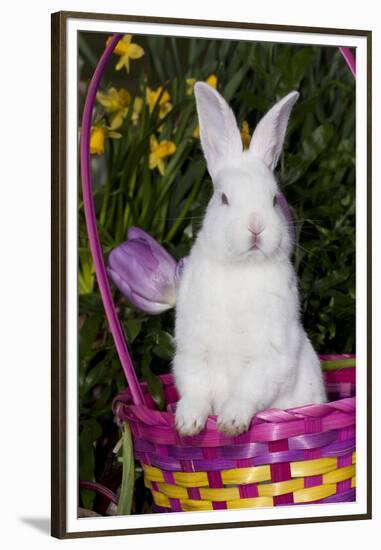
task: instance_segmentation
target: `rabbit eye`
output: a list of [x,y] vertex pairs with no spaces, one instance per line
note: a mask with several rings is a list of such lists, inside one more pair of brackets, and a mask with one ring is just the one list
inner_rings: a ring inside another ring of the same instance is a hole
[[229,205],[229,201],[225,193],[222,193],[221,196],[221,200],[222,204],[227,205]]
[[277,196],[275,195],[274,194],[273,200],[273,204],[274,208],[276,206],[278,202],[277,200]]

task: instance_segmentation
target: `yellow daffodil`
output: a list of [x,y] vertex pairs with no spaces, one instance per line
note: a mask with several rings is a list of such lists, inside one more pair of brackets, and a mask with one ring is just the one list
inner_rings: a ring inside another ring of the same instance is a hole
[[208,84],[215,89],[217,89],[218,80],[216,75],[214,73],[207,78],[206,83]]
[[150,114],[153,110],[158,101],[160,94],[161,96],[159,102],[159,119],[163,118],[172,108],[171,99],[170,95],[167,90],[161,91],[164,89],[160,85],[156,90],[152,90],[147,86],[146,93],[146,102],[149,107]]
[[165,166],[164,159],[168,157],[173,155],[176,151],[176,147],[175,143],[169,140],[164,140],[160,142],[152,135],[150,139],[150,145],[149,166],[150,169],[153,170],[157,167],[161,175],[164,175],[165,171]]
[[118,129],[122,124],[124,119],[127,115],[129,106],[131,102],[131,97],[127,89],[122,88],[118,90],[116,88],[112,87],[105,93],[98,92],[96,97],[98,101],[104,108],[106,112],[110,114],[110,124],[109,128],[112,130]]
[[100,155],[104,154],[105,149],[106,129],[99,127],[95,127],[91,129],[90,144],[90,150],[91,154],[95,154]]
[[[113,52],[120,57],[120,58],[116,66],[116,70],[120,70],[124,66],[129,73],[130,59],[134,60],[139,59],[145,54],[144,49],[140,46],[138,44],[132,43],[132,35],[125,34],[121,40],[117,44]],[[107,45],[112,38],[110,36],[105,44]]]
[[197,125],[194,130],[192,134],[192,137],[195,139],[199,139],[200,135],[200,130],[198,125]]
[[248,149],[250,144],[251,138],[248,122],[246,120],[242,122],[242,123],[240,131],[244,149]]
[[136,126],[138,122],[143,106],[143,99],[140,97],[135,97],[134,99],[133,106],[133,110],[132,117],[131,117],[133,125]]
[[[194,86],[196,82],[196,78],[187,78],[186,80],[187,88],[186,93],[189,97],[193,94],[194,90]],[[206,83],[208,84],[215,89],[217,89],[218,80],[216,75],[212,74],[206,79]]]
[[194,90],[194,86],[196,82],[196,79],[194,78],[187,78],[186,80],[187,88],[186,93],[189,97],[190,96],[192,95]]
[[120,133],[116,132],[109,128],[105,126],[97,126],[91,128],[90,141],[90,153],[93,154],[100,155],[104,154],[105,150],[105,142],[107,138],[118,139],[122,137]]

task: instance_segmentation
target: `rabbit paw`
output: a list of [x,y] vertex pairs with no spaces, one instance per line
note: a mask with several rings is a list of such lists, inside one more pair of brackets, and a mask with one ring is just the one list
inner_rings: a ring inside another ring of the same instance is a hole
[[205,403],[194,400],[186,399],[182,398],[178,403],[175,415],[175,420],[176,428],[180,435],[187,436],[192,436],[197,434],[204,428],[209,412],[209,408]]
[[250,407],[245,407],[238,401],[231,400],[225,403],[220,414],[217,419],[217,429],[226,435],[231,436],[235,436],[247,431],[251,421],[252,415],[252,411]]

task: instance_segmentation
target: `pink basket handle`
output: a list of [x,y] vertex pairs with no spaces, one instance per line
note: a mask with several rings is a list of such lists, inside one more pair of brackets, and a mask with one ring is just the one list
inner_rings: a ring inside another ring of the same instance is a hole
[[[131,394],[134,404],[140,405],[145,403],[142,391],[139,384],[128,349],[126,340],[113,301],[106,270],[96,222],[95,209],[93,201],[90,156],[90,142],[92,115],[96,94],[107,63],[116,45],[122,37],[122,34],[115,34],[108,43],[97,65],[89,86],[84,106],[80,146],[80,155],[82,186],[85,218],[87,229],[90,249],[94,264],[97,281],[105,311],[116,348]],[[355,61],[349,48],[339,48],[354,77],[356,73]]]
[[340,52],[344,58],[354,78],[356,78],[356,62],[354,57],[349,47],[339,47]]
[[120,321],[117,315],[110,288],[97,227],[92,188],[90,157],[90,142],[92,115],[96,94],[107,63],[116,45],[122,37],[122,34],[115,34],[107,45],[97,65],[89,86],[83,111],[80,152],[82,187],[85,217],[90,247],[95,269],[96,276],[105,311],[117,351],[131,394],[133,401],[136,405],[144,404],[144,399],[127,346]]

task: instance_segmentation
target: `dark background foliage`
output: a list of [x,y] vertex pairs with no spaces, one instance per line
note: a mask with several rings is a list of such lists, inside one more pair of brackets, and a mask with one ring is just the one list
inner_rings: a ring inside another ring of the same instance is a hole
[[[211,182],[206,171],[199,141],[191,137],[197,122],[193,97],[186,94],[186,77],[204,80],[213,73],[218,77],[218,89],[230,103],[240,123],[248,121],[251,132],[261,117],[273,103],[292,90],[299,89],[301,96],[292,113],[283,154],[277,170],[280,186],[294,211],[297,239],[293,260],[300,282],[301,306],[304,325],[317,351],[321,353],[354,353],[355,335],[355,87],[354,80],[337,48],[299,45],[135,36],[134,40],[145,49],[145,57],[131,62],[130,75],[124,69],[116,73],[113,62],[109,63],[102,89],[112,86],[128,88],[132,96],[144,96],[145,87],[163,86],[170,92],[173,109],[164,120],[159,120],[157,108],[151,115],[144,108],[139,126],[133,129],[128,116],[121,130],[123,138],[117,141],[108,140],[105,155],[93,160],[94,190],[100,235],[106,253],[125,239],[128,227],[135,225],[143,228],[156,238],[178,259],[189,252],[211,192]],[[126,385],[106,322],[98,290],[94,280],[81,203],[79,214],[79,370],[80,478],[98,481],[116,491],[120,485],[121,467],[112,450],[120,437],[111,412],[111,399]],[[157,374],[168,372],[173,352],[174,311],[155,317],[150,317],[137,311],[114,289],[114,293],[138,376],[146,381],[158,407],[164,408],[163,394]],[[80,112],[88,82],[105,42],[105,34],[81,33],[79,53],[80,88],[79,93]],[[149,136],[161,127],[161,138],[175,140],[177,153],[169,160],[164,177],[148,169]],[[137,467],[133,513],[143,513],[150,510],[150,500]],[[106,514],[107,502],[90,491],[81,490],[81,505]]]

